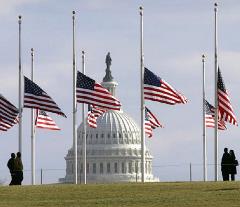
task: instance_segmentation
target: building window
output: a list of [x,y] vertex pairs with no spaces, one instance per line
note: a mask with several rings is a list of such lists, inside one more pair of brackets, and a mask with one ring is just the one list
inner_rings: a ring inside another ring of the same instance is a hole
[[107,163],[107,173],[110,173],[110,163]]
[[72,175],[74,170],[74,165],[72,163],[71,165],[72,169],[71,168]]
[[100,174],[103,174],[103,163],[100,163]]
[[138,161],[136,161],[135,166],[135,172],[138,173]]
[[80,173],[83,173],[83,163],[81,163],[80,168]]
[[98,138],[98,134],[96,134],[96,138]]
[[116,161],[114,164],[114,172],[117,173],[118,173],[118,163]]
[[101,134],[101,137],[104,138],[104,134]]
[[128,169],[129,167],[128,172],[131,173],[132,173],[132,162],[129,162],[128,165]]
[[89,173],[89,163],[87,163],[86,170],[87,173]]
[[110,134],[108,134],[108,138],[110,138]]
[[122,173],[125,173],[125,164],[126,163],[122,162]]
[[121,133],[119,133],[119,138],[122,138]]
[[96,163],[93,163],[93,174],[96,174]]
[[116,137],[114,132],[113,137],[114,139]]

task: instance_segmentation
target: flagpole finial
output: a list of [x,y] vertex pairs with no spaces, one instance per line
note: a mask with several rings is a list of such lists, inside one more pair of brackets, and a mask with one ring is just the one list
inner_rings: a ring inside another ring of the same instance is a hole
[[31,56],[33,56],[34,49],[32,47],[31,50]]
[[73,16],[72,17],[74,21],[75,18],[75,11],[73,10],[72,12]]
[[202,60],[205,61],[205,57],[206,57],[203,53],[202,58]]
[[213,5],[215,6],[214,10],[217,11],[218,4],[216,3]]
[[140,13],[141,16],[143,13],[143,7],[141,6],[139,7]]
[[82,55],[86,54],[85,53],[85,51],[82,51]]
[[19,21],[18,22],[20,25],[21,23],[22,16],[20,14],[18,17]]

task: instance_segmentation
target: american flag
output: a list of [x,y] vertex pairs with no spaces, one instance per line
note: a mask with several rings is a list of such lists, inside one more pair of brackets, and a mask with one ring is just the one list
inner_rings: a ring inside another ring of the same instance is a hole
[[45,111],[41,110],[36,110],[36,115],[37,113],[36,117],[35,126],[38,128],[40,128],[52,130],[60,130],[60,129],[56,124],[51,117],[49,117],[47,113]]
[[155,116],[146,106],[145,108],[145,133],[149,136],[147,137],[151,138],[153,134],[153,129],[154,129],[158,127],[164,128],[163,127],[156,117]]
[[95,106],[89,105],[88,113],[87,122],[89,126],[93,128],[97,128],[97,118],[101,116],[102,114],[106,112],[106,110],[99,108]]
[[154,101],[160,102],[172,105],[183,103],[183,104],[187,103],[187,100],[185,96],[179,92],[177,91],[170,85],[165,81],[146,68],[145,67],[144,76],[144,99]]
[[58,114],[63,116],[66,117],[66,116],[61,110],[58,106],[48,94],[44,91],[36,84],[32,81],[26,77],[24,77],[25,84],[24,91],[24,107],[29,108],[33,108],[42,110]]
[[[205,100],[205,126],[208,127],[214,128],[215,126],[215,109],[209,102]],[[225,124],[223,120],[218,120],[218,129],[221,130],[225,130],[227,129]]]
[[223,80],[220,69],[218,67],[218,102],[218,106],[219,110],[220,118],[221,119],[234,125],[238,125],[237,122],[235,114],[234,114],[232,106],[230,102],[230,98],[229,97],[226,89]]
[[121,106],[121,105],[120,101],[113,96],[112,95],[108,90],[103,87],[94,80],[85,75],[78,71],[77,74],[77,87],[76,91],[77,97],[77,102],[82,103],[90,104],[106,109],[116,110],[120,110]]
[[2,95],[0,93],[0,130],[2,131],[6,131],[12,127],[13,125],[17,123],[18,116],[19,110],[12,104]]

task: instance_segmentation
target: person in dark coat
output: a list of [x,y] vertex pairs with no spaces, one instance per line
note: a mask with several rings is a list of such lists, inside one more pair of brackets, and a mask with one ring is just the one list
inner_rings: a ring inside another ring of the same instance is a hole
[[235,155],[234,150],[230,150],[229,152],[230,156],[230,160],[229,173],[231,176],[231,181],[234,181],[235,179],[235,175],[237,174],[237,170],[236,168],[238,165],[238,161],[236,159]]
[[221,169],[222,173],[223,181],[229,181],[229,176],[230,172],[229,174],[230,158],[230,154],[228,152],[228,148],[224,148],[224,151],[221,162]]
[[20,185],[21,185],[21,184],[23,180],[23,166],[21,158],[21,153],[19,152],[17,152],[17,156],[15,160],[15,165],[16,179],[17,183],[15,184]]
[[11,176],[11,183],[10,181],[9,185],[14,185],[16,184],[16,180],[15,165],[15,153],[11,153],[11,157],[8,161],[7,166],[9,169]]

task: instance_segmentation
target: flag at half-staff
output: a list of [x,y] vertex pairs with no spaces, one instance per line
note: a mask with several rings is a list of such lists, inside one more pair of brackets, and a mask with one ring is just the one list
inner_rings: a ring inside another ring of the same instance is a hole
[[178,104],[183,104],[187,103],[187,101],[186,97],[176,90],[164,80],[162,79],[146,68],[144,70],[144,99],[147,100],[155,101],[160,102],[167,104],[173,105]]
[[153,129],[157,128],[158,127],[164,128],[163,127],[162,125],[153,113],[146,107],[145,108],[145,124],[144,122],[145,128],[145,133],[149,136],[147,137],[151,138],[153,134]]
[[93,128],[97,128],[97,118],[101,116],[102,114],[106,112],[106,110],[99,108],[95,106],[89,105],[88,113],[87,122],[89,126]]
[[13,125],[17,123],[18,116],[19,110],[11,103],[2,95],[0,93],[0,131],[6,131],[12,127]]
[[[214,120],[215,114],[215,109],[209,102],[205,100],[205,126],[207,127],[214,128],[215,126],[215,118]],[[221,130],[225,130],[227,129],[225,124],[223,120],[218,120],[218,129]]]
[[39,128],[53,130],[60,130],[60,129],[56,124],[52,118],[44,111],[42,110],[38,110],[37,108],[36,113],[36,119],[35,124],[36,128]]
[[94,80],[90,78],[82,73],[78,71],[77,74],[77,82],[76,87],[77,101],[78,103],[82,103],[91,104],[99,107],[105,109],[116,110],[120,110],[121,106],[121,105],[120,101],[113,96],[109,91]]
[[218,67],[218,80],[217,84],[218,86],[218,107],[220,119],[224,120],[225,122],[229,122],[229,123],[234,125],[238,125],[237,122],[236,117],[233,111],[233,108],[231,104],[230,99],[225,86],[220,69]]
[[42,110],[58,114],[62,116],[66,117],[66,116],[61,110],[51,97],[35,83],[26,77],[24,77],[24,107],[29,108],[33,108]]

